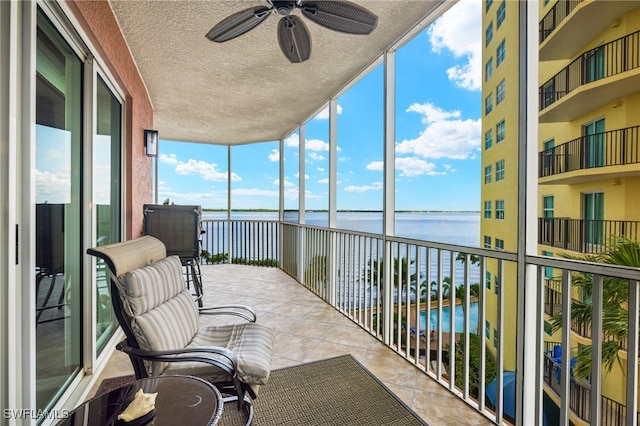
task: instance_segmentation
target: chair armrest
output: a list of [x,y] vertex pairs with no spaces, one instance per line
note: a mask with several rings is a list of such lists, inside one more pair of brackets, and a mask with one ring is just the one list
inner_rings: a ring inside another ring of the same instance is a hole
[[[216,366],[232,376],[236,375],[237,359],[235,354],[227,349],[222,347],[209,346],[203,347],[193,347],[170,350],[158,351],[150,351],[134,348],[126,344],[126,340],[116,344],[116,349],[136,358],[149,361],[164,362],[201,362]],[[220,355],[228,360],[226,363],[223,359],[205,356],[206,354]]]
[[250,322],[256,322],[257,318],[257,314],[254,309],[248,306],[244,305],[219,305],[221,306],[216,306],[199,308],[199,313],[203,315],[229,315],[238,316]]

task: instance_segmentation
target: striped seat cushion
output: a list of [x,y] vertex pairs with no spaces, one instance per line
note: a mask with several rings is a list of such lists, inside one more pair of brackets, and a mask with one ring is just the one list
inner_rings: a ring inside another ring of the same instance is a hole
[[[119,279],[119,285],[125,313],[130,317],[131,327],[142,350],[163,350],[183,348],[190,343],[198,329],[198,310],[189,291],[186,286],[182,273],[182,264],[177,256],[172,256],[159,261],[148,266],[130,271]],[[147,370],[150,375],[161,374],[167,363],[145,362]]]
[[[266,384],[270,374],[272,351],[275,341],[275,332],[272,328],[256,323],[242,323],[229,325],[202,327],[187,346],[191,347],[214,346],[223,347],[233,352],[237,357],[237,375],[242,382],[254,385],[261,385]],[[214,382],[229,379],[221,376],[215,367],[204,363],[188,362],[186,363],[171,363],[163,373],[168,374],[180,374],[207,377]]]

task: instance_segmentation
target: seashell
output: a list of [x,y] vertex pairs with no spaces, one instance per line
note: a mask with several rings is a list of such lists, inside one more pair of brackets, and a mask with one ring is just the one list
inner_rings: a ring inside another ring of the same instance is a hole
[[131,402],[122,413],[118,415],[118,420],[121,420],[125,422],[129,422],[147,414],[154,410],[157,393],[144,393],[142,389],[139,389],[136,393],[133,400]]

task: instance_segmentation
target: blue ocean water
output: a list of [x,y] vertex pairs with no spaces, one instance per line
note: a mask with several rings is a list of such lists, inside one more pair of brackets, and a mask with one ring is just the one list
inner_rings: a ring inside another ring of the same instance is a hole
[[[473,247],[479,247],[480,237],[480,212],[397,212],[395,223],[395,236],[430,242],[438,242]],[[381,212],[337,212],[337,229],[348,230],[378,234],[382,233],[383,216]],[[278,212],[232,212],[232,220],[278,220]],[[325,227],[328,223],[328,212],[305,212],[305,224]],[[436,249],[432,249],[430,255],[430,262],[432,270],[432,276],[428,278],[428,283],[433,281],[437,278],[438,256]],[[226,220],[227,212],[203,212],[203,220]],[[464,264],[456,261],[456,287],[464,282]],[[450,276],[450,253],[444,253],[442,262],[443,276]],[[478,265],[472,265],[470,269],[470,280],[471,284],[480,282]],[[423,249],[421,256],[422,275],[425,271],[426,259],[426,253]],[[297,212],[285,218],[291,221],[297,221]]]
[[[422,240],[475,247],[479,247],[480,241],[480,212],[397,212],[395,226],[395,236]],[[382,233],[383,223],[382,212],[337,212],[337,228],[378,234]],[[278,212],[232,212],[232,220],[278,220]],[[305,223],[318,226],[328,226],[328,212],[305,212]],[[226,212],[203,212],[203,219],[218,220],[224,220],[227,216]]]

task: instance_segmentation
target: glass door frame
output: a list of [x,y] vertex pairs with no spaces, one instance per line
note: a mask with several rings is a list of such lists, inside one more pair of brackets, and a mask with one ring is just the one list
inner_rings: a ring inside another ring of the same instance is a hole
[[[99,76],[121,104],[120,155],[120,238],[125,236],[125,199],[126,107],[124,91],[120,89],[105,63],[91,53],[98,51],[90,44],[90,38],[83,31],[66,4],[37,0],[21,2],[3,2],[0,18],[5,23],[7,8],[11,11],[9,29],[15,36],[13,52],[9,52],[9,64],[2,67],[0,82],[4,83],[3,71],[9,67],[19,74],[31,77],[23,79],[22,85],[14,89],[15,96],[7,101],[17,124],[14,129],[9,129],[9,153],[15,156],[15,166],[9,167],[8,173],[15,172],[15,183],[0,182],[0,195],[2,201],[16,199],[10,206],[9,222],[15,221],[19,249],[14,284],[10,286],[5,299],[0,291],[1,306],[16,306],[6,314],[11,323],[17,324],[6,337],[0,334],[3,344],[7,343],[8,353],[1,355],[3,364],[9,366],[6,379],[0,375],[11,391],[10,395],[0,396],[0,400],[8,407],[36,407],[35,282],[36,219],[35,214],[35,151],[36,119],[35,115],[36,37],[38,25],[38,9],[52,21],[54,27],[83,62],[83,103],[79,118],[82,122],[81,194],[81,288],[81,372],[70,379],[63,393],[49,409],[54,411],[80,402],[88,389],[90,380],[87,375],[105,365],[111,354],[109,349],[96,354],[95,261],[91,256],[85,256],[86,249],[96,244],[96,213],[93,207],[92,180],[92,155],[96,117],[96,86]],[[104,347],[111,348],[121,339],[121,332],[116,332]],[[1,165],[11,164],[10,158],[0,157]],[[16,237],[8,239],[8,245],[16,244]]]

